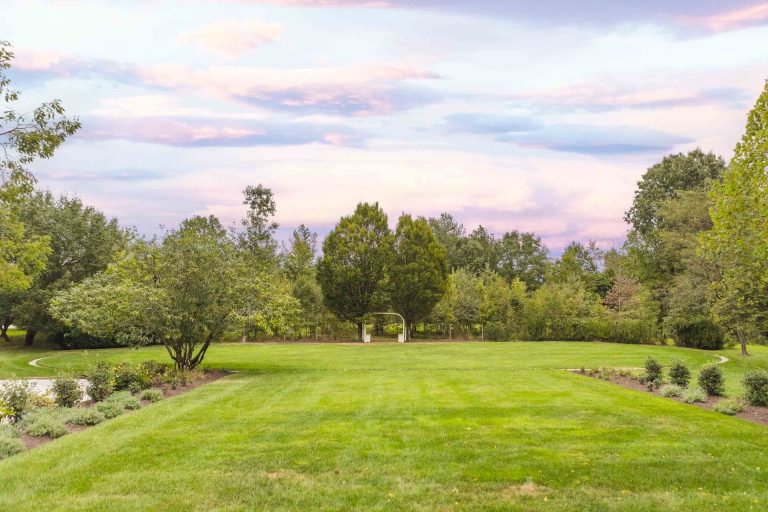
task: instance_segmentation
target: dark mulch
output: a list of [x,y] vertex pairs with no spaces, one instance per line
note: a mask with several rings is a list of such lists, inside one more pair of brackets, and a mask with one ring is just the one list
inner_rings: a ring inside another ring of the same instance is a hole
[[[745,406],[744,411],[734,416],[756,423],[763,425],[768,425],[768,407]],[[614,375],[607,381],[631,389],[661,396],[658,391],[649,391],[646,386],[634,379],[626,376]],[[714,406],[721,398],[711,396],[704,402],[697,402],[692,404],[688,404],[680,397],[663,397],[683,403],[687,405],[691,405],[706,409],[712,410]],[[575,373],[589,377],[598,378],[597,375],[591,375],[585,374],[575,371]]]
[[[174,390],[168,385],[162,385],[163,395],[164,399],[170,398],[185,393],[202,385],[208,384],[225,376],[229,372],[221,371],[208,371],[201,377],[196,379],[184,386],[177,386]],[[27,449],[31,449],[55,440],[49,436],[31,436],[27,434],[22,434],[21,439]],[[91,426],[67,424],[67,428],[71,434],[83,431],[91,428]],[[87,401],[80,405],[83,407],[92,407],[96,405],[93,401]],[[146,400],[141,400],[142,408],[153,404]]]

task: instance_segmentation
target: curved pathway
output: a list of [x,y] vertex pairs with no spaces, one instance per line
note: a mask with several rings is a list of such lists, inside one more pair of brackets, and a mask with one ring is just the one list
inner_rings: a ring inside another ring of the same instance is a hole
[[35,367],[39,368],[43,368],[45,367],[41,365],[38,363],[42,360],[53,356],[45,356],[33,360],[28,362],[29,365]]

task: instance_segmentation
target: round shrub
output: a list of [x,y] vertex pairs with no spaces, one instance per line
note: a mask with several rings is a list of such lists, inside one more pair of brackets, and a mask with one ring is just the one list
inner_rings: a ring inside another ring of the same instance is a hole
[[141,368],[128,363],[121,363],[114,367],[115,377],[115,391],[127,390],[136,393],[151,386],[151,376],[141,370]]
[[25,381],[14,381],[6,384],[0,392],[0,399],[6,409],[10,412],[9,416],[14,420],[18,420],[24,414],[32,408],[31,399],[32,393],[31,388],[29,383]]
[[685,388],[687,387],[690,380],[691,373],[687,366],[683,362],[678,359],[674,359],[671,364],[668,373],[669,378],[672,383],[680,387]]
[[84,426],[90,426],[98,424],[104,421],[106,418],[104,414],[96,408],[79,408],[73,410],[69,417],[68,423]]
[[768,371],[762,370],[750,370],[745,373],[742,382],[745,388],[745,399],[751,406],[768,406]]
[[157,388],[152,388],[143,391],[141,395],[141,400],[146,400],[152,403],[158,402],[158,401],[162,400],[163,396],[162,390]]
[[743,407],[739,401],[732,399],[721,399],[713,406],[713,410],[720,413],[728,415],[734,415],[739,413],[743,411]]
[[123,414],[125,410],[123,406],[118,403],[112,402],[102,402],[97,404],[95,408],[103,414],[106,419],[110,419],[114,418]]
[[649,356],[645,361],[646,381],[649,382],[657,381],[661,381],[662,377],[662,366],[659,361],[654,358]]
[[703,389],[699,388],[691,388],[686,390],[683,394],[683,400],[688,403],[701,402],[705,402],[707,398],[707,393]]
[[683,396],[684,388],[676,384],[668,384],[661,387],[659,391],[660,395],[666,397],[678,397]]
[[60,407],[73,407],[79,404],[83,398],[83,392],[77,380],[70,376],[58,376],[53,384],[52,389],[55,399],[55,403]]
[[716,364],[710,364],[703,367],[699,372],[698,381],[699,386],[710,396],[721,396],[724,392],[724,380],[721,368]]
[[37,437],[47,435],[53,438],[58,438],[66,435],[68,431],[63,421],[51,414],[40,414],[36,419],[25,426],[25,432],[30,435]]
[[86,391],[93,401],[99,402],[103,400],[113,393],[114,389],[114,372],[112,366],[106,362],[100,361],[89,368],[86,377],[89,382]]

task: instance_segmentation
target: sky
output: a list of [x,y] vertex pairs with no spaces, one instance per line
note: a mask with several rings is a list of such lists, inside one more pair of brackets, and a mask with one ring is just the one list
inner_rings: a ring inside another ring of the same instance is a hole
[[664,155],[699,148],[729,157],[743,130],[747,114],[768,77],[768,1],[667,0],[663,1],[528,0],[2,0],[0,38],[12,42],[16,57],[10,76],[23,94],[20,108],[58,97],[84,127],[50,159],[32,165],[42,187],[79,197],[144,234],[154,234],[192,215],[218,215],[227,225],[243,216],[242,189],[260,183],[274,190],[281,239],[302,222],[323,235],[360,201],[378,201],[394,225],[401,212],[427,216],[450,212],[470,230],[481,224],[498,235],[514,229],[535,232],[555,254],[572,240],[619,247],[627,230],[622,214],[630,207],[637,179]]

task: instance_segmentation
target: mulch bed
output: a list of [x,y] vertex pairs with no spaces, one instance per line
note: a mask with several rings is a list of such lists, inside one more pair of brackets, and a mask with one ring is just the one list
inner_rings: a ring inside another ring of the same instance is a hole
[[[210,383],[223,377],[229,372],[221,371],[206,371],[203,376],[190,382],[184,386],[178,386],[174,389],[169,385],[164,385],[159,388],[163,390],[163,398],[164,400],[190,391],[200,386]],[[23,432],[20,439],[28,450],[44,444],[55,440],[48,435],[42,436],[32,436]],[[67,424],[67,428],[70,434],[80,432],[90,428],[92,426]],[[81,404],[82,407],[94,407],[96,403],[92,401],[88,401]],[[141,400],[141,404],[142,408],[153,404],[146,400]]]
[[[768,425],[768,408],[745,405],[743,411],[733,416],[762,425]],[[661,396],[658,391],[649,391],[645,385],[630,377],[618,375],[613,375],[607,381],[627,388],[653,394],[657,396]],[[714,406],[721,398],[709,396],[705,402],[696,402],[691,404],[687,404],[681,397],[662,397],[672,400],[678,401],[687,405],[691,405],[706,409],[712,410]],[[587,377],[600,378],[596,375],[582,374],[579,370],[572,372]]]

